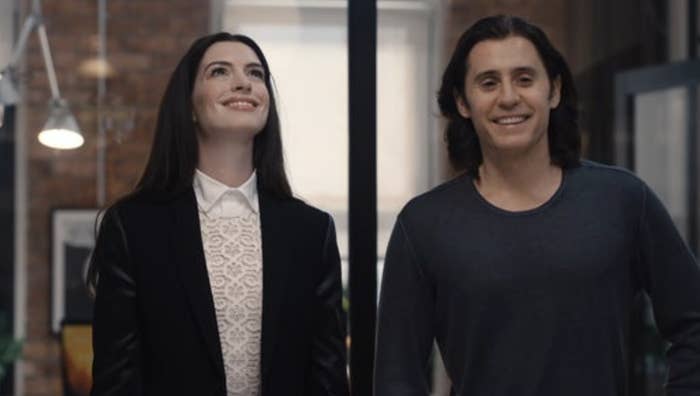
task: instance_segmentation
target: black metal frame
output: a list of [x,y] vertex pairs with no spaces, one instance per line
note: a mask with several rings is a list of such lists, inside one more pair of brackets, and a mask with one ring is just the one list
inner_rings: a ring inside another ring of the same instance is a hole
[[[15,249],[15,203],[16,197],[15,184],[15,151],[17,106],[13,105],[5,107],[4,120],[0,129],[0,174],[0,208],[4,209],[0,215],[0,224],[2,228],[0,232],[0,262],[5,263],[0,265],[0,288],[5,292],[0,294],[0,307],[6,314],[9,321],[9,331],[13,332],[17,313],[15,309],[15,267],[16,254]],[[0,383],[0,395],[9,395],[14,393],[15,387],[15,371],[14,364],[8,368],[4,378]],[[20,23],[20,13],[19,0],[14,0],[12,22],[13,24],[11,42],[18,37]],[[9,236],[5,233],[9,231]]]
[[366,396],[372,394],[377,288],[377,201],[376,170],[376,62],[377,16],[376,0],[348,0],[349,119],[349,274],[351,347],[350,352],[350,378],[352,394],[356,396]]
[[[634,129],[634,96],[642,93],[680,87],[687,88],[687,183],[688,187],[687,198],[688,228],[687,233],[689,246],[697,257],[699,241],[698,236],[698,134],[699,130],[698,115],[698,86],[700,86],[700,62],[697,58],[698,36],[697,17],[698,13],[697,0],[688,0],[688,61],[632,70],[617,74],[615,78],[615,124],[614,135],[615,163],[634,170]],[[663,390],[651,388],[649,379],[644,367],[645,355],[650,354],[661,359],[666,346],[649,320],[651,307],[647,299],[640,298],[633,313],[630,355],[629,360],[632,371],[630,378],[630,392],[635,395],[650,396],[660,394]]]
[[642,93],[680,87],[686,87],[688,91],[688,118],[687,147],[688,205],[687,209],[689,218],[687,232],[689,244],[694,253],[698,253],[698,161],[697,113],[698,105],[697,90],[700,83],[700,60],[690,60],[688,61],[638,69],[617,74],[615,78],[615,162],[630,169],[634,170],[634,96]]
[[[698,106],[697,93],[700,82],[700,60],[692,60],[678,63],[632,70],[617,74],[615,78],[615,130],[614,135],[616,164],[634,170],[635,159],[634,122],[635,107],[634,96],[642,93],[678,87],[686,87],[688,91],[687,150],[687,209],[688,216],[687,241],[692,251],[697,255],[698,249],[698,130]],[[648,371],[646,357],[652,357],[652,367],[656,361],[663,362],[663,351],[665,346],[653,323],[649,323],[651,306],[648,300],[640,297],[635,304],[632,316],[629,363],[632,370],[630,374],[630,394],[642,396],[661,396],[658,383],[663,380],[657,374]]]
[[[16,314],[14,310],[15,298],[15,270],[14,266],[16,258],[15,249],[15,163],[15,142],[16,106],[9,106],[5,108],[4,123],[0,129],[0,310],[5,316],[7,328],[0,328],[0,332],[6,332],[13,333]],[[8,395],[12,393],[14,388],[14,369],[10,367],[0,385],[0,395]]]

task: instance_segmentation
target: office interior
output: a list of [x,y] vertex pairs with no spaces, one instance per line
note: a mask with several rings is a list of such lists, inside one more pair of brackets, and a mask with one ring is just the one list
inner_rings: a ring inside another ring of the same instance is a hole
[[[330,213],[335,220],[346,288],[354,263],[349,260],[351,225],[363,227],[363,220],[350,222],[352,194],[376,193],[371,255],[377,279],[355,283],[352,295],[377,297],[385,249],[398,212],[409,199],[455,176],[445,152],[442,121],[435,98],[443,69],[459,35],[478,18],[495,14],[518,15],[541,27],[570,64],[579,93],[584,158],[633,170],[658,193],[693,252],[698,252],[698,89],[700,74],[697,0],[379,0],[370,2],[376,9],[376,41],[371,49],[376,56],[376,129],[370,137],[376,141],[376,155],[364,159],[362,151],[351,153],[350,104],[364,98],[352,97],[351,57],[362,55],[347,49],[351,34],[374,28],[372,15],[349,18],[349,0],[0,0],[0,88],[11,82],[15,101],[1,95],[0,160],[0,348],[22,347],[16,357],[0,364],[5,370],[0,383],[0,395],[38,396],[83,394],[89,387],[91,300],[81,281],[94,239],[94,224],[97,211],[132,189],[145,165],[161,97],[170,74],[195,37],[222,30],[253,36],[268,57],[278,96],[287,171],[296,196]],[[630,387],[632,395],[661,396],[666,372],[663,341],[658,337],[649,304],[640,296],[630,351]],[[71,147],[58,148],[38,139],[49,119],[63,110],[79,130]],[[377,183],[366,190],[349,188],[351,167],[370,160]],[[449,395],[449,383],[437,353],[431,364],[433,396]],[[371,381],[371,358],[353,363],[364,380]],[[348,325],[352,330],[373,332],[373,321]],[[346,293],[346,306],[352,305],[351,293]]]

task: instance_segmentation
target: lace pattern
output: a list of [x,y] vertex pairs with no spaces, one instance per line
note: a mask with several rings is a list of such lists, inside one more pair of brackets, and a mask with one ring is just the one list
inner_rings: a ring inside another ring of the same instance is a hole
[[259,396],[260,384],[260,347],[262,308],[262,255],[259,216],[253,212],[240,216],[212,218],[200,211],[199,215],[206,262],[214,303],[226,376],[227,396]]

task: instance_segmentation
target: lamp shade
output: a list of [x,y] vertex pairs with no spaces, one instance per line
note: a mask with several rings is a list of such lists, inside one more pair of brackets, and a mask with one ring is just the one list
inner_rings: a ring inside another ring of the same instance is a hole
[[71,113],[65,100],[59,99],[50,101],[49,110],[49,117],[38,137],[39,142],[48,147],[56,149],[74,149],[82,146],[84,142],[84,138],[73,115]]
[[98,58],[89,58],[81,63],[78,69],[80,73],[88,77],[95,78],[108,78],[113,77],[116,73],[114,67],[107,60]]
[[0,75],[0,104],[5,105],[12,105],[17,103],[19,99],[19,96],[14,82],[12,77],[12,73],[8,70],[4,70]]

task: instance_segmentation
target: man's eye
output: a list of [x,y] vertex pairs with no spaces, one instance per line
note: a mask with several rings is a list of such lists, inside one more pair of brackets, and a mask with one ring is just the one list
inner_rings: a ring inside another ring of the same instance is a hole
[[533,83],[533,79],[531,77],[527,76],[522,76],[518,78],[517,81],[520,85],[530,85]]
[[493,79],[484,79],[486,80],[482,80],[480,84],[481,87],[486,89],[490,89],[494,88],[497,84],[497,81]]

